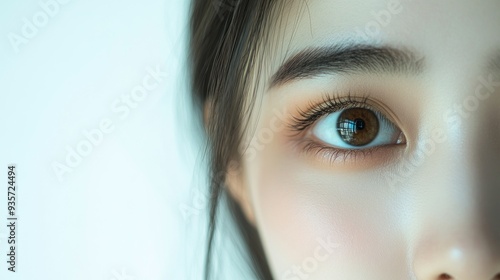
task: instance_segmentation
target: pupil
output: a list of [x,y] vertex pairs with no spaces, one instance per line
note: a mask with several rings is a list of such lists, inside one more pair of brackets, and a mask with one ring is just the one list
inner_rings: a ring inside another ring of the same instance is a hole
[[365,124],[364,120],[360,119],[357,119],[353,122],[355,122],[355,125],[357,130],[361,130],[364,129],[365,125]]

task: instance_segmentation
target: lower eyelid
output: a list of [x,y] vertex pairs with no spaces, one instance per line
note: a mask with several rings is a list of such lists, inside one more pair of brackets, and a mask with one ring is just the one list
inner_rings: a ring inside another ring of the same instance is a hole
[[294,141],[293,146],[295,152],[297,153],[307,161],[310,161],[314,164],[321,164],[330,167],[363,168],[376,167],[381,167],[397,160],[405,151],[406,145],[393,145],[379,146],[363,149],[340,149],[324,145],[312,139],[301,139]]
[[362,160],[371,155],[376,150],[381,147],[375,147],[363,149],[341,149],[321,144],[316,141],[309,139],[302,139],[299,144],[303,152],[307,154],[310,154],[316,157],[319,157],[328,162],[333,163],[340,160],[340,161],[344,162],[347,160]]

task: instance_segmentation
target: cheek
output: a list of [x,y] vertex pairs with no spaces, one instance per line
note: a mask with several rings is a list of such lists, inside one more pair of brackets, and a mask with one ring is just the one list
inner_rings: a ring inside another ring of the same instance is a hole
[[404,216],[398,209],[402,199],[388,188],[384,188],[382,180],[377,181],[375,174],[335,174],[310,167],[288,153],[279,153],[277,148],[268,150],[257,157],[249,173],[252,201],[255,211],[258,229],[273,272],[278,279],[295,279],[287,278],[294,266],[301,267],[310,279],[321,279],[320,275],[353,276],[365,277],[364,273],[389,273],[394,277],[394,268],[404,268],[406,247],[401,225],[404,224]]

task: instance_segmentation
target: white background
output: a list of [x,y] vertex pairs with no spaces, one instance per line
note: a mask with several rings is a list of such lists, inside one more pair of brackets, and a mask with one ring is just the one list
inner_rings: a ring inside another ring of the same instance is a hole
[[[190,112],[183,107],[182,98],[186,96],[186,66],[185,62],[188,1],[148,0],[143,1],[125,0],[120,1],[74,0],[55,9],[45,22],[42,13],[47,14],[41,4],[49,1],[26,0],[22,1],[3,1],[0,5],[0,237],[0,279],[103,279],[107,280],[144,279],[199,279],[201,262],[191,260],[204,254],[203,229],[206,207],[202,192],[192,191],[197,170],[193,168],[197,153],[185,145],[186,137],[181,132],[191,129],[178,119],[189,121]],[[7,164],[17,165],[17,273],[7,272]],[[74,149],[86,139],[83,132],[97,129],[104,118],[112,121],[114,131],[104,134],[100,142],[59,180],[54,168],[55,163],[65,164],[70,149]],[[156,89],[152,90],[124,117],[112,109],[113,104],[141,84],[148,71],[159,67],[167,74]],[[27,33],[31,38],[24,37],[25,18],[37,27],[35,32]],[[18,45],[12,41],[13,34],[27,39]],[[181,209],[189,209],[188,216]]]

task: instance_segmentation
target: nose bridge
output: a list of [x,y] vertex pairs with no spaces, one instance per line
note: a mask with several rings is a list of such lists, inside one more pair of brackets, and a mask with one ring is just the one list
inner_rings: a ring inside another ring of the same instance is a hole
[[500,279],[500,135],[498,95],[500,91],[491,92],[491,98],[482,100],[476,98],[477,106],[470,96],[455,103],[454,110],[464,110],[457,114],[460,119],[456,126],[443,123],[448,140],[436,147],[435,152],[430,155],[420,171],[418,182],[422,189],[416,193],[419,209],[415,209],[418,227],[414,242],[413,267],[416,279]]
[[500,250],[500,105],[498,97],[500,94],[500,87],[496,92],[491,94],[496,94],[490,101],[485,103],[482,110],[478,111],[477,118],[473,129],[475,137],[471,137],[471,149],[473,152],[475,163],[472,167],[474,171],[474,185],[477,190],[478,212],[478,225],[492,251],[496,253],[497,261]]
[[[459,148],[463,150],[462,163],[467,170],[468,177],[467,184],[464,188],[469,188],[471,192],[470,203],[474,205],[473,216],[475,220],[476,231],[482,235],[489,250],[495,254],[498,262],[500,247],[500,87],[498,74],[487,73],[480,76],[475,88],[461,104],[465,107],[469,101],[469,107],[475,110],[469,110],[469,117],[464,119],[460,135],[462,144]],[[473,99],[477,100],[478,105],[473,104]]]

